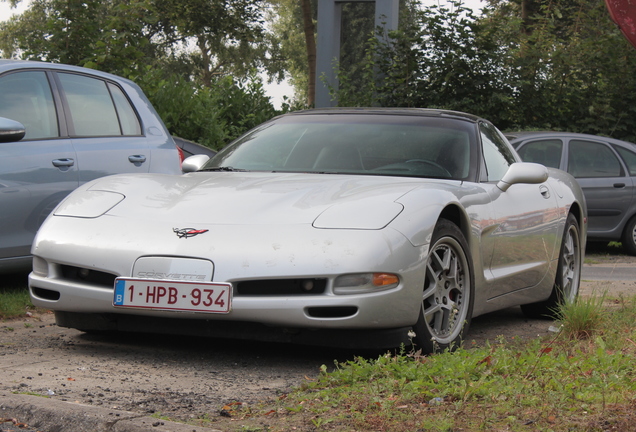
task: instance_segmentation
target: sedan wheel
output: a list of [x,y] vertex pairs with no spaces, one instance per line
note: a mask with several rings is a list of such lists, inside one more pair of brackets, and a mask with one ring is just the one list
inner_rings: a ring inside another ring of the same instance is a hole
[[460,345],[463,335],[467,331],[472,315],[474,285],[473,281],[472,266],[466,241],[458,227],[449,221],[441,219],[435,229],[426,264],[426,273],[422,298],[422,303],[419,320],[413,328],[415,335],[413,339],[414,343],[426,353],[436,352],[456,348]]
[[559,258],[557,272],[552,293],[546,301],[524,305],[521,306],[522,310],[526,316],[534,318],[556,318],[559,306],[565,303],[572,303],[577,299],[579,291],[582,262],[582,253],[580,241],[580,233],[577,219],[571,214],[568,216],[562,241]]
[[632,255],[636,255],[636,216],[631,218],[627,223],[625,227],[622,239],[622,244],[624,248],[628,253]]

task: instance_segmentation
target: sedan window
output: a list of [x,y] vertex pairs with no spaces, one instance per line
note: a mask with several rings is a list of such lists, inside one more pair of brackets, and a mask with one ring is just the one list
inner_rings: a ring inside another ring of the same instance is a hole
[[614,146],[615,149],[620,155],[627,166],[630,174],[632,176],[636,175],[636,153],[619,146]]
[[141,135],[141,129],[139,121],[132,106],[120,88],[113,84],[109,83],[108,86],[115,104],[122,131],[122,135],[132,136],[137,135]]
[[547,167],[560,168],[563,143],[560,139],[548,139],[546,140],[540,140],[527,143],[518,149],[519,156],[526,162],[532,162],[541,164]]
[[575,177],[580,178],[609,177],[619,177],[624,175],[619,161],[615,155],[607,145],[601,143],[579,140],[571,140],[569,144],[568,155],[568,172]]
[[140,126],[132,108],[126,98],[117,87],[108,84],[104,81],[81,75],[60,73],[59,76],[70,113],[71,122],[74,130],[73,136],[102,136],[141,135]]
[[45,72],[37,71],[29,71],[27,72],[13,73],[0,77],[0,116],[20,122],[25,126],[26,131],[25,140],[32,139],[53,138],[59,136],[56,112],[50,87]]

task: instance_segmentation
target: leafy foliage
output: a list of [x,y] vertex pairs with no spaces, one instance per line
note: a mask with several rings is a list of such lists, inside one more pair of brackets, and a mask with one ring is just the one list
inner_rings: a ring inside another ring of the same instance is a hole
[[255,0],[110,0],[106,1],[52,0],[34,0],[22,15],[0,24],[0,45],[6,57],[19,57],[24,59],[56,62],[93,68],[128,77],[142,86],[172,134],[217,148],[255,125],[272,117],[276,112],[266,96],[255,69],[268,63],[268,49],[264,37],[261,3]]
[[520,3],[502,0],[491,0],[489,7],[478,17],[458,1],[451,1],[445,6],[423,7],[409,10],[408,19],[402,19],[400,30],[392,33],[390,39],[376,38],[376,43],[370,44],[362,66],[364,87],[359,85],[361,79],[346,71],[339,71],[340,86],[336,95],[340,105],[363,105],[441,108],[471,112],[489,119],[503,129],[552,129],[612,136],[621,139],[636,141],[636,78],[633,72],[636,68],[636,53],[610,19],[603,2],[559,0],[549,2],[535,1],[536,13],[529,19],[523,20]]
[[238,80],[228,76],[219,78],[209,87],[188,80],[178,75],[163,76],[162,72],[148,68],[145,74],[137,75],[136,80],[140,85],[172,134],[191,140],[215,149],[220,149],[230,141],[249,129],[275,116],[277,112],[264,92],[262,84],[255,76],[250,79]]

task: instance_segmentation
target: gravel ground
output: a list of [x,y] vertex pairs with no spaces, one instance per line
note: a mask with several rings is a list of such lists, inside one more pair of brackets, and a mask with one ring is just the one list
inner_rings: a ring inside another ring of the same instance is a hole
[[[259,402],[278,398],[304,382],[316,378],[323,364],[332,369],[335,360],[344,361],[360,355],[378,356],[379,352],[362,353],[350,351],[255,342],[238,342],[218,339],[184,338],[150,335],[88,335],[72,329],[56,327],[52,313],[43,313],[0,323],[0,390],[46,396],[54,399],[133,412],[181,421],[206,419],[211,427],[227,422],[230,413],[246,409]],[[548,334],[552,321],[526,319],[517,307],[475,318],[469,334],[470,345],[477,345],[498,340],[503,334],[507,338],[526,339]],[[608,290],[611,295],[636,293],[636,282],[582,281],[582,295]],[[636,263],[632,257],[599,256],[606,263]],[[0,431],[23,430],[10,422],[0,423]]]

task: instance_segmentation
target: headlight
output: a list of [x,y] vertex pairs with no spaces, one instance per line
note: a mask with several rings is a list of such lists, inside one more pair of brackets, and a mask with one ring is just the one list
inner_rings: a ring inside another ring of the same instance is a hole
[[54,216],[62,216],[84,218],[95,218],[104,214],[114,207],[119,203],[124,200],[125,196],[119,193],[107,191],[91,190],[85,191],[78,191],[68,196],[58,207],[54,212]]
[[388,273],[365,273],[363,274],[353,274],[340,276],[335,279],[333,289],[335,294],[357,294],[381,291],[397,287],[399,283],[399,278],[397,275]]
[[373,198],[369,198],[348,203],[343,203],[335,205],[329,208],[317,217],[313,224],[314,228],[331,229],[355,229],[378,230],[385,227],[403,211],[403,207],[400,203],[386,201]]

